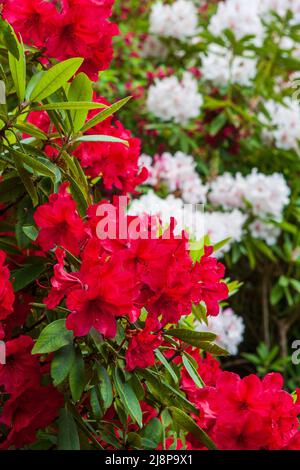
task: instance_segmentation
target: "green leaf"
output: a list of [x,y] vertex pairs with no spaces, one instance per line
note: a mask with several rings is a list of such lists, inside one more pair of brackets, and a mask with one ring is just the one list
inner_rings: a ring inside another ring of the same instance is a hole
[[18,198],[24,192],[24,188],[23,184],[21,184],[20,178],[15,176],[13,176],[5,179],[1,182],[0,187],[0,202],[11,202]]
[[23,226],[33,224],[33,220],[34,208],[31,200],[29,196],[25,196],[20,202],[17,207],[17,221],[15,225],[15,233],[18,245],[20,249],[28,248],[30,244],[30,240],[25,234],[23,230]]
[[79,137],[75,141],[77,142],[106,142],[117,143],[121,143],[127,146],[128,148],[129,144],[128,141],[116,137],[105,135],[87,135]]
[[173,406],[172,405],[169,409],[174,420],[179,426],[179,427],[188,432],[193,434],[198,440],[210,450],[218,450],[215,444],[205,432],[197,425],[193,419],[180,409]]
[[66,379],[69,374],[75,359],[75,352],[73,344],[68,344],[56,352],[53,359],[51,363],[51,376],[53,380],[53,383],[55,387],[62,383]]
[[78,211],[80,215],[84,217],[86,215],[87,207],[88,209],[88,204],[86,200],[86,194],[82,188],[77,182],[71,175],[66,175],[66,176],[70,183],[70,189],[73,197],[77,204]]
[[284,291],[282,287],[278,284],[277,284],[272,287],[270,298],[271,305],[276,305],[282,298],[284,294]]
[[[151,419],[143,429],[140,434],[143,439],[142,443],[145,444],[147,449],[148,445],[150,449],[156,449],[158,445],[162,442],[163,436],[163,429],[161,421],[157,418],[156,417]],[[143,445],[143,449],[144,448],[146,447]],[[147,440],[145,443],[145,439]]]
[[73,335],[72,331],[67,330],[65,324],[65,319],[60,319],[51,323],[44,328],[39,337],[32,350],[32,354],[44,354],[59,350],[61,348],[71,343],[73,339]]
[[106,370],[103,366],[99,365],[97,365],[97,373],[99,381],[98,387],[103,405],[105,411],[110,407],[113,401],[113,393],[111,381],[109,376]]
[[188,373],[198,388],[203,388],[205,385],[194,366],[190,361],[187,355],[186,356],[185,353],[182,356],[183,363]]
[[22,229],[24,233],[30,240],[35,241],[38,235],[38,231],[36,227],[32,225],[23,225]]
[[16,158],[17,158],[29,167],[34,171],[42,175],[47,176],[53,179],[55,175],[54,171],[51,170],[49,166],[43,163],[39,160],[36,158],[34,158],[27,154],[21,152],[12,148],[10,148],[10,153]]
[[44,110],[48,111],[55,110],[69,110],[74,111],[79,110],[79,111],[96,109],[100,109],[105,107],[105,105],[98,103],[87,101],[78,102],[74,101],[74,102],[69,101],[67,102],[55,102],[48,104],[41,105],[37,106],[33,106],[31,109],[34,111],[40,111]]
[[18,97],[21,103],[25,99],[26,79],[26,65],[24,49],[23,44],[18,41],[16,35],[15,38],[18,50],[18,58],[10,52],[8,53],[9,65],[13,81],[16,91]]
[[13,280],[13,287],[15,292],[17,292],[29,285],[37,279],[46,270],[46,266],[44,260],[42,263],[38,263],[26,265],[19,269],[11,272],[11,276]]
[[26,122],[27,123],[19,123],[14,125],[14,127],[22,132],[34,137],[40,140],[47,140],[48,138],[47,134],[45,133],[40,129],[34,125]]
[[178,383],[178,377],[172,367],[167,360],[163,354],[158,350],[155,353],[155,354],[159,360],[165,367],[166,368],[173,379],[175,383]]
[[80,445],[77,427],[74,419],[72,415],[69,411],[65,409],[61,409],[58,424],[59,428],[58,437],[58,450],[80,450]]
[[38,195],[30,174],[26,171],[23,165],[23,160],[20,153],[16,153],[12,153],[15,161],[16,168],[23,183],[25,188],[30,196],[32,203],[34,207],[37,206],[38,202]]
[[[72,82],[68,94],[68,99],[72,102],[88,102],[92,101],[93,91],[92,87],[92,83],[85,73],[79,73]],[[86,120],[87,119],[88,111],[87,109],[82,109],[80,110],[75,110],[71,112],[71,117],[73,128],[75,133],[80,131]]]
[[163,404],[166,406],[171,406],[175,404],[179,407],[187,410],[194,413],[198,413],[196,407],[186,399],[184,395],[170,385],[161,381],[161,376],[155,375],[153,371],[142,369],[138,373],[147,381],[152,394]]
[[175,337],[193,346],[200,347],[199,344],[205,342],[213,341],[215,340],[217,336],[213,333],[205,332],[197,332],[193,330],[185,329],[181,328],[179,329],[175,329],[169,330],[165,333],[170,336]]
[[92,409],[93,412],[96,418],[99,420],[101,419],[104,413],[98,397],[98,392],[97,387],[93,387],[90,393],[90,402]]
[[232,239],[233,238],[229,237],[219,242],[214,245],[213,246],[214,252],[216,252],[229,243]]
[[119,368],[114,368],[114,380],[117,391],[118,394],[122,403],[125,407],[127,411],[134,421],[138,424],[141,429],[142,425],[142,411],[138,400],[131,386],[128,382],[123,382]]
[[0,30],[2,38],[2,40],[4,44],[10,53],[18,60],[19,58],[19,54],[18,43],[16,39],[16,36],[13,29],[9,23],[1,18],[0,19]]
[[76,356],[71,369],[69,377],[69,381],[72,397],[75,402],[79,401],[82,395],[85,385],[85,370],[84,361],[81,352],[77,351]]
[[198,347],[204,351],[208,352],[212,355],[217,356],[226,356],[230,353],[224,349],[216,344],[209,342],[201,342]]
[[92,118],[83,126],[82,131],[83,132],[85,132],[98,124],[103,121],[116,112],[128,102],[131,98],[132,97],[127,97],[125,98],[120,100],[112,105]]
[[142,440],[139,434],[138,434],[134,432],[129,432],[127,436],[127,442],[130,446],[130,448],[134,448],[141,449],[142,445]]
[[30,101],[34,102],[37,101],[41,101],[51,95],[56,91],[70,79],[76,72],[83,63],[83,58],[72,58],[59,63],[55,65],[47,71],[42,73],[39,80],[35,85],[30,95]]
[[227,117],[225,113],[223,112],[219,114],[218,114],[216,118],[210,123],[209,128],[209,134],[212,136],[216,136],[217,133],[223,128],[227,121]]

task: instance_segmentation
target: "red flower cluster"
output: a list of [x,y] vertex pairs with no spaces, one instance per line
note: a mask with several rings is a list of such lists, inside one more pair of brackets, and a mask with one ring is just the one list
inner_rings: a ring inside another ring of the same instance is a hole
[[[241,378],[236,373],[224,372],[219,368],[217,361],[210,356],[203,360],[195,349],[192,353],[199,366],[198,371],[207,385],[203,388],[199,389],[188,379],[184,371],[182,375],[182,387],[191,401],[195,404],[199,411],[199,416],[194,416],[197,422],[211,437],[219,449],[226,450],[275,450],[295,448],[300,439],[299,422],[297,417],[300,413],[300,404],[294,402],[293,397],[282,389],[283,379],[279,373],[270,373],[261,380],[256,375],[251,375]],[[200,447],[191,435],[189,441],[195,448]]]
[[[148,317],[144,330],[134,332],[129,329],[129,349],[126,357],[128,370],[153,364],[154,359],[153,352],[161,342],[161,338],[156,332],[169,323],[177,323],[181,316],[189,314],[193,303],[205,302],[209,313],[217,314],[217,303],[228,296],[227,286],[221,281],[225,270],[211,255],[212,249],[207,249],[200,262],[193,263],[189,253],[188,240],[184,232],[181,238],[175,238],[172,232],[151,238],[153,228],[146,225],[143,218],[123,215],[128,230],[125,238],[97,238],[97,226],[104,221],[114,223],[120,220],[119,208],[110,204],[110,213],[106,216],[97,216],[98,210],[108,206],[104,203],[89,208],[87,220],[84,225],[77,214],[74,224],[75,204],[69,195],[64,195],[67,188],[63,187],[59,194],[49,197],[56,204],[61,204],[61,197],[66,197],[69,210],[49,209],[47,204],[38,208],[36,214],[43,214],[42,230],[38,238],[43,243],[45,239],[49,247],[59,244],[63,248],[70,250],[70,240],[82,240],[84,231],[86,241],[75,245],[81,264],[80,269],[76,272],[68,272],[64,265],[64,252],[57,250],[58,263],[54,266],[54,275],[51,280],[52,288],[45,302],[49,308],[55,308],[66,296],[66,304],[71,313],[68,317],[66,325],[77,336],[87,335],[92,327],[107,337],[112,338],[116,335],[116,317],[127,317],[132,324],[139,318],[142,306],[148,311]],[[134,234],[133,228],[140,226],[142,232],[138,238]],[[79,233],[76,237],[76,226]],[[60,231],[63,223],[64,231]],[[39,222],[39,216],[34,219]]]
[[11,283],[9,282],[10,274],[9,269],[4,265],[6,256],[4,252],[0,250],[0,320],[5,320],[11,313],[13,311],[14,295],[13,289]]
[[68,184],[64,183],[60,187],[59,193],[51,195],[48,203],[38,207],[34,216],[35,221],[40,230],[37,241],[43,250],[47,251],[53,248],[57,245],[63,247],[75,255],[79,254],[80,248],[80,244],[84,237],[84,225],[76,210],[76,204],[70,195],[67,191]]
[[97,79],[98,71],[107,69],[113,56],[112,43],[112,37],[118,35],[118,26],[108,21],[112,11],[113,0],[63,0],[59,2],[55,0],[5,0],[4,5],[3,17],[10,22],[16,32],[21,34],[23,41],[44,51],[46,55],[59,61],[74,57],[81,57],[85,59],[82,69],[92,78]]
[[[141,144],[139,139],[133,137],[130,131],[124,128],[120,121],[114,121],[112,116],[103,121],[86,132],[86,135],[105,135],[115,137],[127,141],[128,145],[112,142],[86,142],[81,144],[74,153],[80,161],[82,166],[85,170],[86,174],[94,178],[102,175],[104,189],[109,190],[116,189],[124,193],[134,193],[136,187],[144,181],[148,177],[146,169],[139,172],[138,163]],[[110,104],[102,97],[94,97],[94,101],[108,105]],[[98,112],[92,109],[87,118],[90,119]]]
[[63,398],[52,385],[46,386],[41,386],[41,380],[43,375],[43,371],[38,359],[31,354],[33,344],[33,340],[27,336],[21,336],[16,339],[6,342],[6,365],[0,365],[0,387],[4,387],[4,392],[10,396],[4,403],[0,418],[0,422],[8,428],[8,434],[6,440],[0,444],[0,449],[7,449],[11,447],[20,448],[25,445],[32,443],[35,439],[36,431],[49,425],[57,416],[59,408],[63,405]]
[[[144,182],[147,178],[148,174],[145,168],[140,171],[138,164],[141,144],[139,139],[133,137],[130,131],[124,128],[120,121],[113,120],[113,117],[109,117],[102,122],[88,130],[84,135],[99,135],[110,136],[118,138],[128,142],[128,146],[122,143],[110,142],[84,142],[79,145],[73,153],[79,160],[87,175],[93,178],[102,177],[102,185],[105,191],[117,190],[123,194],[130,193],[135,193],[136,187]],[[50,133],[50,120],[47,113],[43,111],[39,112],[33,112],[28,115],[28,122],[36,126],[46,133]],[[50,158],[56,158],[58,153],[57,149],[50,145],[46,145],[45,152]],[[103,97],[98,97],[94,96],[94,102],[110,105]],[[91,110],[88,115],[88,120],[95,116],[100,110]]]

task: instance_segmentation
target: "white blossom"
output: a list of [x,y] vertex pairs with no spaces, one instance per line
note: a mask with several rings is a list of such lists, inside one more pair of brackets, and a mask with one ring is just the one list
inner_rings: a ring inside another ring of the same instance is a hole
[[298,149],[298,141],[300,137],[300,108],[298,102],[286,97],[283,104],[270,100],[265,103],[265,107],[270,117],[269,119],[265,114],[259,114],[259,118],[262,123],[271,127],[263,132],[263,137],[268,141],[274,141],[277,147],[285,150],[294,149],[294,150]]
[[235,355],[238,353],[238,347],[243,340],[244,336],[245,326],[243,318],[235,314],[231,308],[227,308],[220,312],[218,316],[208,316],[208,325],[207,325],[196,320],[194,323],[195,330],[201,332],[211,332],[216,334],[218,338],[214,341],[220,346],[227,350],[230,354]]
[[255,221],[250,224],[249,229],[250,233],[253,238],[255,238],[263,240],[270,246],[275,245],[280,234],[280,229],[273,224],[269,223],[265,223],[267,222],[257,219]]
[[209,236],[210,242],[214,245],[229,238],[231,239],[222,247],[218,250],[216,254],[218,257],[229,251],[233,243],[241,241],[244,233],[243,227],[247,219],[247,215],[242,213],[239,209],[235,209],[230,212],[205,212],[204,216],[205,224],[204,231]]
[[255,42],[260,43],[264,34],[264,28],[260,18],[260,0],[226,0],[226,1],[218,3],[218,7],[216,12],[211,19],[208,28],[211,33],[216,36],[221,35],[225,29],[230,29],[235,35],[237,39],[241,39],[247,35],[251,35],[255,36]]
[[194,5],[192,1],[184,0],[176,0],[172,5],[164,4],[159,1],[152,6],[150,16],[150,32],[162,37],[173,37],[182,40],[196,35],[197,33],[198,19],[196,6]]
[[245,210],[250,204],[252,214],[261,217],[271,217],[277,220],[281,220],[284,208],[289,202],[290,189],[285,180],[284,176],[279,173],[274,173],[270,175],[266,175],[257,171],[257,169],[253,169],[251,173],[245,177],[238,173],[234,176],[228,173],[218,176],[210,185],[209,201],[215,206],[225,209],[239,208]]
[[198,91],[198,86],[197,82],[191,73],[185,72],[181,81],[179,81],[177,77],[173,76],[160,79],[156,79],[155,83],[149,87],[147,101],[147,105],[148,111],[164,121],[168,121],[173,120],[177,123],[182,124],[186,124],[189,120],[189,119],[198,117],[203,101],[202,95]]
[[160,219],[163,227],[166,228],[170,225],[171,219],[174,218],[176,222],[176,227],[174,231],[175,235],[180,235],[184,229],[187,231],[194,240],[201,240],[205,234],[204,231],[204,220],[202,211],[195,212],[190,204],[184,204],[183,200],[172,195],[169,195],[165,200],[157,196],[151,189],[148,193],[133,201],[132,202],[129,209],[129,215],[141,215],[158,216]]
[[232,52],[228,49],[218,45],[214,44],[209,47],[207,54],[201,54],[202,64],[201,71],[204,79],[214,82],[215,85],[220,86],[224,86],[230,83],[239,84],[243,86],[250,86],[256,75],[256,69],[257,61],[252,57],[233,56]]
[[153,164],[151,157],[144,155],[140,156],[140,166],[146,166],[149,173],[149,178],[145,183],[156,186],[159,182],[165,185],[170,193],[179,192],[184,202],[194,204],[206,202],[207,186],[203,184],[196,170],[196,163],[193,157],[182,152],[178,151],[173,155],[167,152],[154,157]]

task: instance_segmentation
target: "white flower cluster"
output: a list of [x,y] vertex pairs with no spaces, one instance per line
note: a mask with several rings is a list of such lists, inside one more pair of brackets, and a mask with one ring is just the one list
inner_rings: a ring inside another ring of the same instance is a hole
[[220,256],[229,250],[232,243],[241,241],[243,230],[243,225],[248,217],[237,209],[230,213],[214,212],[193,211],[193,208],[188,204],[184,204],[183,200],[170,194],[166,199],[159,198],[152,190],[146,194],[132,202],[129,211],[129,215],[141,215],[145,214],[159,216],[164,227],[169,226],[173,216],[177,223],[175,233],[177,235],[181,234],[182,230],[186,230],[190,235],[192,239],[201,240],[204,235],[208,235],[212,244],[215,244],[228,238],[232,239],[225,245],[217,252],[217,256]]
[[209,47],[207,54],[201,54],[202,64],[201,71],[204,79],[211,81],[218,86],[224,86],[230,83],[239,84],[243,86],[250,86],[256,75],[256,68],[257,62],[254,58],[238,56],[233,56],[231,51],[224,47],[214,44]]
[[231,308],[227,308],[220,312],[218,316],[212,317],[213,316],[208,317],[208,325],[195,320],[194,324],[195,330],[201,332],[211,332],[216,334],[217,338],[215,341],[219,346],[224,348],[232,355],[236,355],[238,352],[238,348],[244,337],[245,326],[243,318],[235,314]]
[[285,150],[294,149],[298,150],[298,142],[300,138],[300,108],[298,102],[286,97],[283,104],[273,101],[268,101],[265,103],[265,107],[270,117],[270,119],[264,114],[260,113],[259,118],[262,123],[271,127],[263,132],[263,136],[266,140],[271,142],[274,141],[277,147]]
[[184,0],[177,0],[171,5],[161,3],[160,1],[154,4],[151,9],[150,20],[150,33],[163,37],[173,37],[182,40],[196,35],[197,33],[198,19],[196,7],[192,1]]
[[145,215],[158,216],[160,219],[163,227],[168,227],[172,218],[174,218],[176,222],[176,228],[173,232],[177,235],[181,234],[183,230],[187,230],[193,239],[201,240],[205,234],[204,229],[204,223],[203,210],[195,213],[189,204],[185,204],[181,198],[177,198],[173,195],[169,195],[167,198],[163,199],[158,196],[151,190],[148,193],[133,201],[129,209],[129,215]]
[[217,251],[217,257],[229,251],[233,243],[241,241],[244,233],[243,227],[247,219],[247,215],[236,209],[235,209],[230,212],[218,212],[220,211],[206,212],[204,215],[205,228],[205,233],[209,236],[210,242],[214,245],[229,238],[231,239],[222,247]]
[[141,155],[139,165],[147,167],[149,174],[149,178],[145,183],[154,186],[160,183],[164,184],[170,193],[179,192],[184,202],[194,204],[206,202],[206,195],[208,190],[207,186],[203,184],[196,170],[196,164],[193,157],[182,152],[179,151],[174,154],[174,156],[167,152],[160,155],[155,156],[153,162],[151,157],[146,155]]
[[234,33],[237,39],[241,39],[246,35],[254,35],[257,43],[260,43],[263,37],[264,29],[260,17],[260,4],[261,0],[227,0],[223,2],[219,2],[216,13],[212,17],[208,28],[211,33],[216,36],[221,35],[225,29],[229,29]]
[[250,204],[253,215],[260,217],[271,217],[277,220],[281,220],[284,207],[289,203],[290,190],[282,174],[278,173],[267,175],[258,172],[257,169],[253,169],[251,173],[245,177],[238,173],[234,176],[228,173],[218,176],[210,185],[209,201],[214,205],[222,207],[224,209],[231,209],[236,208],[245,209]]
[[262,19],[265,21],[272,18],[271,13],[273,11],[283,18],[289,10],[293,13],[292,24],[299,24],[300,20],[300,0],[226,0],[223,2],[219,2],[217,10],[211,19],[209,26],[209,31],[213,34],[217,36],[222,34],[224,30],[229,29],[234,33],[237,39],[241,39],[247,35],[253,35],[255,44],[260,45],[264,37],[265,30]]
[[282,174],[278,173],[267,175],[260,173],[254,168],[251,173],[245,177],[238,173],[234,176],[228,173],[223,174],[215,179],[210,186],[209,200],[214,206],[221,207],[226,210],[237,209],[237,208],[245,210],[250,206],[252,215],[258,218],[250,224],[249,228],[251,235],[255,238],[259,238],[264,240],[270,245],[275,244],[280,232],[279,228],[269,222],[269,218],[279,222],[282,220],[284,207],[289,203],[290,190]]
[[198,117],[203,101],[202,95],[198,91],[198,85],[196,80],[190,72],[185,72],[181,81],[177,77],[172,76],[161,79],[156,79],[155,83],[149,87],[147,101],[147,105],[148,111],[152,113],[157,117],[164,121],[168,121],[173,120],[177,123],[182,124],[186,124],[189,120],[189,119]]

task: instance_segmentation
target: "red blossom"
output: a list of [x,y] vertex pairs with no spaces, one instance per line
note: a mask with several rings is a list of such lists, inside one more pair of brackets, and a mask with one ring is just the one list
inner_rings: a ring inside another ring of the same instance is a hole
[[12,313],[14,300],[15,298],[12,286],[9,280],[10,278],[10,273],[8,268],[4,265],[6,257],[6,254],[0,250],[0,320],[4,320]]
[[49,202],[38,207],[34,215],[34,219],[40,230],[37,240],[37,243],[46,251],[52,249],[56,246],[61,246],[75,255],[79,254],[80,244],[84,238],[84,225],[76,210],[76,204],[67,190],[68,184],[64,183],[60,187],[58,194],[52,194],[49,198]]

